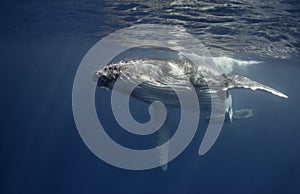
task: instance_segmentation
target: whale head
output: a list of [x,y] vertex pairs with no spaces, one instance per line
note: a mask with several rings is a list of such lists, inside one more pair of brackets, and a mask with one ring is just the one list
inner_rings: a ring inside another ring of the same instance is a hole
[[120,76],[120,69],[117,65],[111,64],[112,65],[103,66],[105,67],[101,68],[95,72],[94,71],[93,77],[94,81],[96,81],[98,86],[103,88],[110,89],[111,89],[116,81]]

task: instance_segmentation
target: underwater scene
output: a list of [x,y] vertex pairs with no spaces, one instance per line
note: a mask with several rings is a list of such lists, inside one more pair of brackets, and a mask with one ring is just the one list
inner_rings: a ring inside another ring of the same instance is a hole
[[248,0],[168,0],[164,1],[148,0],[60,0],[2,0],[0,4],[0,34],[1,78],[2,91],[1,97],[0,164],[0,194],[70,193],[89,194],[103,193],[162,194],[295,194],[300,193],[300,108],[299,98],[300,94],[300,0],[276,0],[270,1]]

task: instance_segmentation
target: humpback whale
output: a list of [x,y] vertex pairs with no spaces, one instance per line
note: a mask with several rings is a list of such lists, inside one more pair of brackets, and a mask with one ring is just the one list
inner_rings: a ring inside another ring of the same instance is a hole
[[[230,91],[232,89],[239,88],[264,91],[283,98],[288,98],[286,95],[270,87],[260,83],[241,75],[237,75],[229,73],[225,73],[221,74],[214,69],[204,65],[195,64],[187,58],[181,59],[134,58],[126,59],[111,63],[104,66],[95,71],[93,77],[99,87],[107,89],[113,89],[114,83],[119,79],[125,82],[143,82],[132,91],[132,96],[145,102],[160,101],[168,106],[180,106],[179,101],[173,90],[185,90],[192,86],[198,95],[200,110],[210,111],[212,99],[216,102],[226,100],[220,108],[220,112],[225,111],[225,121],[230,122],[251,117],[255,114],[254,110],[250,109],[232,110],[232,97]],[[157,133],[158,133],[157,145],[160,145],[168,140],[170,135],[168,124],[166,121]],[[161,168],[166,171],[167,167],[166,161],[168,157],[168,149],[166,146],[164,150],[159,150],[160,155],[159,158],[162,164]],[[208,122],[211,118],[208,115],[204,120]],[[224,95],[225,99],[220,96]],[[159,116],[159,112],[156,114]]]

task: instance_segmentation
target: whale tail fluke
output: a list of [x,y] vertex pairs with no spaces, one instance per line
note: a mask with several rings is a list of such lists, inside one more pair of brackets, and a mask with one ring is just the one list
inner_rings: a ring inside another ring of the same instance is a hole
[[247,109],[249,108],[245,109],[241,109],[233,112],[232,118],[233,120],[237,120],[249,118],[254,116],[255,114],[255,110],[251,109]]
[[[233,112],[232,115],[228,115],[230,114],[227,112],[224,118],[224,122],[232,122],[237,120],[246,119],[254,116],[255,115],[255,111],[254,109],[250,109],[246,108],[248,109],[241,109]],[[218,120],[217,118],[213,118],[209,116],[206,116],[204,119],[205,122],[208,123],[209,123],[211,119]],[[216,115],[219,116],[221,117],[221,115]]]

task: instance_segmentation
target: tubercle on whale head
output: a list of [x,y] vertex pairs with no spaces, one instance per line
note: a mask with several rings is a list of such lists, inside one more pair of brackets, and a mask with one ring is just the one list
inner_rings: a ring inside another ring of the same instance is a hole
[[120,74],[120,70],[118,66],[113,64],[105,66],[94,72],[93,76],[93,80],[96,81],[98,86],[100,87],[107,88],[107,89],[111,88],[117,79],[119,78]]

